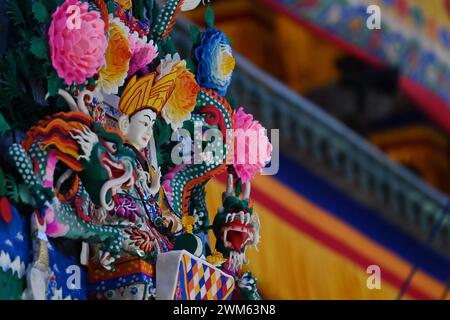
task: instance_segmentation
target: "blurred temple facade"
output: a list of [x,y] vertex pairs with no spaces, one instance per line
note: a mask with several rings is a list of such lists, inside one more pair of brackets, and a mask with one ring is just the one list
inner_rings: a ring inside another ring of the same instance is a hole
[[[450,1],[385,0],[381,1],[351,0],[228,0],[212,2],[216,18],[216,26],[229,36],[237,57],[237,65],[232,86],[236,97],[268,128],[280,129],[280,169],[278,175],[259,177],[252,185],[252,196],[262,224],[260,253],[250,252],[251,270],[256,276],[264,299],[449,299],[448,286],[450,278],[450,221],[448,203],[450,188]],[[204,10],[196,10],[186,15],[176,33],[179,46],[183,47],[191,22],[203,25]],[[369,30],[366,24],[369,4],[377,4],[381,9],[381,29]],[[379,266],[381,271],[381,289],[369,289],[367,268],[372,265]],[[218,199],[225,182],[224,177],[209,186],[211,213],[219,205],[212,200]]]

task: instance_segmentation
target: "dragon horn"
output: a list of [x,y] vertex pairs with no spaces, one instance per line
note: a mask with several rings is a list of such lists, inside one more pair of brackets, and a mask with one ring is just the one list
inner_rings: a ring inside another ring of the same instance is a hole
[[233,191],[233,175],[231,174],[228,175],[227,188],[226,193],[230,195],[232,195]]
[[[71,111],[76,112],[81,112],[85,114],[90,115],[88,110],[86,107],[84,100],[85,96],[89,97],[89,101],[92,101],[93,96],[91,92],[87,90],[83,90],[78,97],[76,102],[75,100],[70,93],[65,90],[59,88],[58,93],[64,100],[65,100],[69,107]],[[45,97],[45,99],[49,99],[49,93],[47,93]]]
[[245,192],[243,198],[243,200],[247,200],[248,201],[250,196],[251,186],[250,181],[249,181],[245,183]]
[[[71,111],[79,112],[78,106],[73,97],[66,91],[62,89],[59,89],[58,92],[59,95],[65,100],[69,107]],[[47,93],[45,97],[45,99],[48,99],[50,95]]]
[[94,96],[92,92],[88,90],[85,89],[79,93],[77,100],[77,104],[79,112],[81,112],[85,114],[90,115],[85,102],[85,97],[87,97],[89,102],[92,102]]

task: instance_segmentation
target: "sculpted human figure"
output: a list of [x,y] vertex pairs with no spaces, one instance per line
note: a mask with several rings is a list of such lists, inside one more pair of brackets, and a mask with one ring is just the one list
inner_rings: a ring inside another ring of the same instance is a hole
[[[157,200],[157,196],[160,189],[160,180],[161,176],[160,169],[157,165],[156,150],[153,135],[153,128],[158,113],[164,105],[164,99],[152,100],[153,90],[160,90],[158,84],[154,82],[155,74],[151,74],[138,80],[131,78],[120,99],[119,108],[122,114],[118,122],[120,130],[126,136],[126,143],[134,152],[136,156],[136,171],[137,178],[134,186],[130,189],[118,190],[117,196],[111,218],[116,221],[123,222],[132,222],[131,227],[125,230],[130,236],[125,238],[125,242],[130,246],[136,246],[138,254],[144,257],[167,251],[172,248],[170,236],[164,226],[162,215]],[[161,95],[170,96],[171,90],[170,86],[164,86],[164,91],[159,91]],[[140,91],[144,86],[151,89],[144,92]]]
[[131,115],[123,115],[119,120],[119,127],[122,132],[126,136],[127,144],[135,151],[142,176],[140,176],[138,181],[141,187],[147,191],[153,196],[157,194],[160,188],[160,181],[161,175],[159,166],[156,170],[156,162],[157,164],[155,145],[153,137],[153,128],[157,114],[155,110],[150,107],[145,107]]
[[[107,213],[104,223],[123,226],[123,243],[121,257],[116,261],[117,269],[112,276],[123,279],[119,287],[102,292],[98,290],[97,298],[120,299],[140,299],[154,296],[155,288],[154,281],[150,271],[157,255],[173,249],[172,236],[165,223],[157,199],[160,188],[161,173],[157,163],[155,143],[153,137],[153,129],[158,113],[164,105],[165,99],[152,100],[152,91],[159,88],[154,82],[155,74],[151,74],[138,80],[134,77],[130,79],[120,99],[119,110],[122,114],[118,121],[119,129],[125,137],[125,145],[135,153],[135,174],[134,185],[129,188],[118,189],[113,200],[114,208]],[[171,92],[170,85],[165,87],[165,91],[160,91],[160,95],[169,96]],[[130,274],[122,274],[123,272],[127,273],[130,268],[133,269],[133,280],[128,281]],[[145,92],[141,92],[142,87],[151,88]],[[129,265],[124,272],[123,268],[124,264]],[[141,280],[136,282],[136,277]]]

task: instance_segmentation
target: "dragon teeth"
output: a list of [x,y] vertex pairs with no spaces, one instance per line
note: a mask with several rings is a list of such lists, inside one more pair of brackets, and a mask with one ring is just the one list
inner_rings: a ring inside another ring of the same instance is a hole
[[246,213],[247,221],[246,220],[246,225],[250,224],[251,220],[251,216],[250,213]]

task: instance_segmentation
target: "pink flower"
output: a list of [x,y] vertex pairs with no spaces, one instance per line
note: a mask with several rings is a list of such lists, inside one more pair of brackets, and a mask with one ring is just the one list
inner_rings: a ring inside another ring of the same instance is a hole
[[130,39],[130,43],[132,54],[132,56],[128,73],[129,77],[133,75],[139,70],[150,64],[158,55],[158,49],[156,44],[155,44],[151,40],[148,44],[144,39],[136,38],[132,36]]
[[48,32],[50,49],[52,64],[56,71],[59,77],[64,79],[67,85],[71,85],[74,82],[81,84],[85,82],[87,78],[94,76],[105,63],[105,53],[108,43],[104,30],[104,22],[97,11],[89,11],[87,2],[82,3],[76,0],[67,0],[53,13],[51,24]]
[[237,111],[234,112],[233,118],[234,140],[234,157],[233,166],[238,176],[241,180],[244,183],[251,180],[256,174],[261,172],[263,167],[269,162],[271,158],[272,146],[269,141],[264,128],[251,114],[246,114],[241,106]]
[[184,164],[180,164],[174,168],[164,176],[164,180],[161,186],[163,189],[169,204],[171,207],[173,204],[173,199],[172,195],[173,193],[173,189],[171,185],[171,183],[176,174],[182,170],[187,166]]

